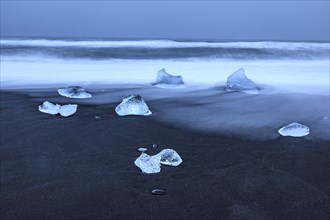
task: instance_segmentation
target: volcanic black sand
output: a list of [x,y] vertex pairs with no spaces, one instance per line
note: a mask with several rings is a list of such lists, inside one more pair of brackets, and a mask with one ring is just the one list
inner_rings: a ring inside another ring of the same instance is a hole
[[[154,119],[157,114],[146,117],[133,116],[121,117],[116,115],[114,108],[120,102],[100,105],[81,104],[75,114],[67,118],[45,114],[38,111],[38,105],[42,103],[40,99],[19,93],[1,91],[1,219],[300,219],[329,219],[330,168],[329,163],[329,142],[301,138],[279,137],[273,140],[263,141],[255,141],[169,126]],[[161,172],[156,174],[143,174],[139,168],[134,165],[134,160],[141,154],[136,150],[142,146],[148,148],[147,154],[153,155],[165,148],[174,148],[183,159],[183,163],[177,167],[162,166]],[[153,195],[150,191],[156,188],[166,190],[166,195]],[[157,106],[157,102],[149,101],[148,105],[157,110],[165,106]],[[59,98],[59,104],[67,103],[68,98]],[[157,148],[153,149],[152,144],[158,144]]]

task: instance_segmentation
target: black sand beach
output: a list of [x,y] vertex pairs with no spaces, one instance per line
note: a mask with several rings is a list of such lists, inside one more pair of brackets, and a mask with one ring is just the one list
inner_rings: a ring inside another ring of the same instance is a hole
[[[1,219],[283,219],[329,219],[330,171],[329,156],[329,141],[304,138],[279,137],[269,140],[259,141],[201,131],[196,131],[174,126],[155,120],[157,110],[166,107],[156,100],[151,100],[147,102],[155,113],[149,117],[134,116],[118,117],[114,110],[120,99],[116,102],[96,105],[82,102],[73,116],[66,118],[40,113],[37,107],[45,100],[56,100],[60,104],[73,101],[50,92],[40,93],[39,97],[11,91],[1,91]],[[149,148],[147,152],[152,155],[165,148],[174,148],[183,159],[183,163],[177,167],[162,166],[161,172],[156,174],[143,174],[139,168],[134,165],[134,160],[141,154],[136,150],[142,146]],[[155,187],[166,191],[165,195],[157,196],[150,193]],[[152,144],[158,144],[157,148],[153,149]],[[102,119],[94,119],[98,115]]]

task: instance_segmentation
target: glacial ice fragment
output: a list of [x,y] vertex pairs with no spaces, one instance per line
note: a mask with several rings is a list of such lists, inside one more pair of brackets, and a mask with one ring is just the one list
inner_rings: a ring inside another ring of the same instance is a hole
[[147,105],[143,99],[140,95],[130,95],[125,97],[124,97],[122,102],[115,108],[116,113],[121,116],[130,115],[151,115],[152,113],[149,109]]
[[138,148],[139,153],[140,152],[144,152],[147,151],[147,148],[142,147]]
[[54,104],[47,101],[46,101],[41,105],[39,105],[39,111],[45,113],[53,115],[55,115],[59,113],[64,117],[70,116],[76,112],[78,105],[74,104],[70,104],[61,106],[62,105],[56,104]]
[[91,98],[92,96],[92,95],[84,90],[84,88],[77,86],[68,86],[70,87],[59,89],[58,88],[58,93],[63,96],[65,97],[74,98],[81,98],[79,99],[87,98]]
[[279,129],[278,132],[280,135],[285,136],[300,137],[308,135],[310,132],[310,131],[309,127],[306,126],[296,122],[294,122],[292,123],[287,125]]
[[164,149],[156,155],[159,159],[161,164],[166,165],[173,166],[177,166],[181,164],[182,162],[182,160],[178,153],[175,150],[171,149]]
[[258,88],[255,84],[254,82],[247,78],[247,77],[245,74],[245,70],[242,68],[240,68],[229,76],[227,80],[226,92],[227,91],[238,91],[243,92],[249,94],[257,94],[258,92]]
[[152,194],[157,195],[164,195],[165,193],[165,191],[161,189],[153,189],[151,192]]
[[48,113],[49,114],[54,115],[59,113],[60,106],[61,105],[57,104],[56,105],[50,102],[46,101],[41,105],[39,105],[39,111],[44,113]]
[[142,152],[140,156],[135,160],[134,164],[140,168],[141,169],[143,173],[149,173],[147,174],[153,173],[157,173],[161,171],[160,162],[159,158],[156,156],[151,156],[143,152]]
[[175,76],[171,75],[165,71],[167,70],[163,68],[157,72],[157,76],[156,81],[154,84],[156,85],[160,84],[175,85],[180,85],[184,84],[182,77],[183,76]]
[[68,105],[64,105],[60,106],[59,113],[64,117],[70,116],[71,115],[75,113],[77,109],[78,105],[76,104],[66,104]]
[[166,165],[173,166],[177,166],[181,164],[182,160],[175,150],[171,149],[165,149],[153,156],[151,156],[143,152],[141,154],[135,161],[134,164],[139,167],[142,171],[144,173],[156,173],[160,172],[161,168],[161,164]]

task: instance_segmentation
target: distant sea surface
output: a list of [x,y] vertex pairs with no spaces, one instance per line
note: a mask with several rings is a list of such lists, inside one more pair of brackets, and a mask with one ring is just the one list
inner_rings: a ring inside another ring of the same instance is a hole
[[98,40],[72,39],[67,38],[63,39],[42,39],[20,38],[3,38],[1,41],[2,56],[9,59],[9,57],[32,56],[42,56],[65,59],[93,59],[98,60],[121,59],[185,59],[190,58],[213,59],[242,59],[246,60],[257,59],[329,59],[329,43],[295,42],[274,42],[270,41],[260,42],[204,42],[161,40],[132,40],[128,41],[108,40]]

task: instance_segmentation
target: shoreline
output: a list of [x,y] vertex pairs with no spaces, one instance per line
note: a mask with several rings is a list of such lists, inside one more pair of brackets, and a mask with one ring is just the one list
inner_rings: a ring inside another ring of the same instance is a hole
[[330,141],[329,112],[329,95],[282,92],[271,87],[265,87],[259,91],[258,95],[251,95],[238,92],[226,92],[225,87],[221,86],[197,87],[193,86],[181,88],[161,88],[143,84],[94,84],[86,87],[94,96],[90,99],[72,99],[60,96],[56,90],[62,86],[55,84],[50,87],[43,87],[31,86],[30,88],[12,89],[2,89],[1,92],[25,95],[38,106],[45,101],[61,104],[78,104],[78,106],[86,106],[101,107],[105,105],[110,105],[114,106],[107,111],[113,114],[115,106],[119,104],[124,96],[135,94],[141,95],[153,113],[149,118],[153,121],[182,129],[236,138],[259,141],[275,140],[279,138],[285,138],[278,134],[278,129],[292,122],[299,122],[305,124],[311,129],[311,133],[302,139],[318,141]]

